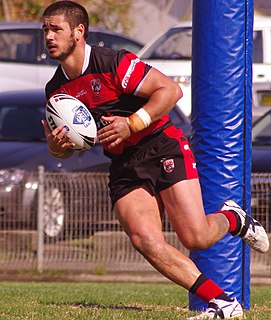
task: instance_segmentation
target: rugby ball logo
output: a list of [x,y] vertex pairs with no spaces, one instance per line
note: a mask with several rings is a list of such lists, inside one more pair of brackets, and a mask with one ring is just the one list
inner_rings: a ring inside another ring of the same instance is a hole
[[65,94],[56,94],[50,98],[46,106],[46,119],[48,124],[51,131],[55,129],[56,127],[61,126],[65,127],[69,131],[69,135],[71,139],[75,144],[75,150],[87,150],[93,147],[96,141],[97,137],[97,129],[96,124],[92,115],[88,108],[79,100],[69,95]]
[[74,113],[73,125],[74,124],[82,124],[86,129],[90,124],[91,126],[91,117],[88,111],[87,113],[84,107],[80,106],[73,109]]

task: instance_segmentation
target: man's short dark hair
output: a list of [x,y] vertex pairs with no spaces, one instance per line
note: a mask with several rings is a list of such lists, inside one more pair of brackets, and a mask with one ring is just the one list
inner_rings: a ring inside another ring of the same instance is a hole
[[46,8],[44,12],[42,18],[55,15],[64,15],[66,21],[69,23],[71,30],[74,30],[79,24],[83,24],[85,28],[84,38],[87,39],[88,36],[89,20],[88,14],[85,8],[81,5],[72,1],[58,1],[54,3],[53,3]]

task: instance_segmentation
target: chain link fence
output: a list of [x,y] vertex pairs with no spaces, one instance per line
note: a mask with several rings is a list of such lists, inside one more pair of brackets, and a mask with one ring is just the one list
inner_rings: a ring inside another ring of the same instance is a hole
[[[22,180],[12,188],[2,191],[0,195],[0,270],[36,270],[40,271],[61,270],[98,274],[123,271],[130,272],[152,271],[153,269],[137,251],[132,247],[128,238],[122,229],[111,207],[108,191],[108,175],[104,173],[88,173],[84,172],[72,173],[59,173],[45,172],[41,166],[38,171],[25,174]],[[252,215],[258,219],[270,233],[271,231],[270,218],[271,193],[271,174],[253,174],[252,179]],[[251,272],[257,274],[265,274],[271,271],[270,253],[260,254],[251,251]],[[181,244],[176,236],[168,219],[165,214],[163,225],[166,240],[185,254],[189,253]]]

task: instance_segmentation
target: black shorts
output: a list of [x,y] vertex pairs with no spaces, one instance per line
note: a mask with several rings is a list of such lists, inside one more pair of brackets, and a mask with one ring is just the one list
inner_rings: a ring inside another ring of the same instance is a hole
[[111,200],[113,205],[121,198],[133,190],[145,184],[149,186],[150,192],[154,195],[182,180],[198,178],[198,174],[193,154],[189,146],[187,138],[183,135],[182,131],[174,126],[170,126],[163,131],[144,138],[138,145],[129,148],[119,157],[112,160],[112,164],[110,168],[110,175],[109,184]]

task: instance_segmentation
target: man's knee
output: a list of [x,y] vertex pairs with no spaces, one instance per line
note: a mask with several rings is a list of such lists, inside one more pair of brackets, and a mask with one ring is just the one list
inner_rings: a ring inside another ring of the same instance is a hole
[[153,235],[149,234],[142,235],[136,234],[134,234],[129,237],[134,248],[138,251],[144,255],[148,255],[158,251],[160,247],[164,247],[165,242],[163,237],[157,237]]
[[183,237],[182,236],[181,241],[185,248],[189,250],[203,250],[209,248],[211,244],[212,243],[208,241],[207,236],[200,233],[194,234],[190,233],[189,236]]

